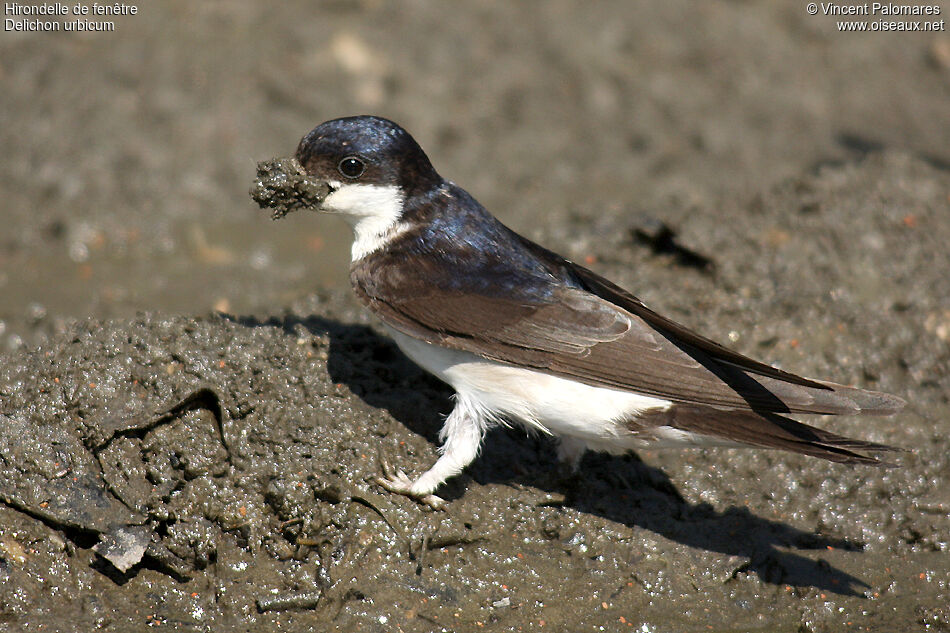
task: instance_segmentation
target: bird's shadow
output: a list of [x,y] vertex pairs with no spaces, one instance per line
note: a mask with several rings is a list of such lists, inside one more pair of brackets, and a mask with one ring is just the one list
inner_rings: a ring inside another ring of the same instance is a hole
[[[746,508],[733,506],[721,511],[706,503],[692,503],[684,499],[665,472],[645,464],[634,454],[618,457],[588,452],[578,475],[569,479],[560,476],[553,443],[546,438],[532,437],[516,432],[490,432],[485,447],[480,457],[461,475],[440,488],[440,495],[451,500],[464,495],[466,475],[479,483],[517,483],[564,495],[566,506],[630,526],[641,527],[680,544],[748,559],[733,572],[733,578],[748,572],[769,584],[808,587],[843,595],[862,596],[869,587],[865,582],[827,563],[824,559],[815,560],[786,550],[824,550],[829,548],[862,551],[862,543],[801,530],[784,523],[756,516]],[[235,319],[245,326],[277,326],[295,335],[301,326],[314,335],[326,335],[329,340],[327,369],[333,383],[342,383],[371,406],[387,410],[396,420],[434,444],[445,416],[451,409],[452,389],[423,371],[402,354],[392,341],[379,335],[367,326],[347,324],[319,316],[287,316],[261,321],[250,316]]]

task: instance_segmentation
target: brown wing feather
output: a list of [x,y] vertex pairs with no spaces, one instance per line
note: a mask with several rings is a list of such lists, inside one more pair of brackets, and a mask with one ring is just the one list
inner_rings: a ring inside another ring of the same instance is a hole
[[651,426],[667,426],[715,438],[724,438],[751,446],[786,450],[841,463],[889,465],[876,458],[860,454],[854,451],[894,451],[901,450],[886,445],[849,438],[804,424],[778,415],[741,411],[724,411],[689,405],[677,405],[660,413],[642,415],[633,423],[639,432],[649,432]]
[[[700,404],[718,408],[778,412],[842,414],[864,412],[889,413],[898,409],[903,401],[892,396],[802,378],[749,359],[703,338],[653,312],[632,295],[600,277],[528,242],[557,279],[566,273],[583,284],[589,291],[558,280],[550,294],[541,299],[513,291],[507,295],[480,293],[459,289],[451,283],[433,283],[443,262],[416,257],[416,275],[408,276],[404,266],[394,266],[384,259],[391,254],[365,258],[352,266],[351,277],[358,295],[386,324],[423,340],[519,366],[540,370],[595,385],[639,392],[682,403]],[[426,274],[425,266],[432,266],[432,274]]]
[[[683,326],[653,311],[634,295],[592,271],[562,258],[558,255],[522,237],[522,245],[564,273],[571,275],[596,295],[638,316],[672,342],[687,351],[697,350],[707,358],[715,362],[722,369],[716,372],[727,381],[748,384],[760,397],[759,388],[746,381],[749,372],[755,376],[755,381],[784,403],[787,407],[753,407],[762,410],[781,412],[826,413],[862,413],[887,415],[897,412],[906,404],[903,399],[886,393],[859,389],[831,382],[802,377],[744,356],[694,332]],[[796,409],[794,404],[797,400],[806,408]],[[805,393],[794,386],[808,387]],[[815,399],[810,404],[808,397]]]

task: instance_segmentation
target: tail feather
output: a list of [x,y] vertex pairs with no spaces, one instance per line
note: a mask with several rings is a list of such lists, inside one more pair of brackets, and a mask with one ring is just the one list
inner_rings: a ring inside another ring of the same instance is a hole
[[851,387],[827,381],[807,379],[813,386],[800,384],[781,378],[766,376],[722,362],[718,367],[719,376],[737,391],[745,395],[753,410],[768,411],[783,413],[810,413],[840,415],[891,415],[902,409],[906,404],[904,400],[891,394]]
[[749,446],[779,449],[821,458],[833,462],[852,464],[892,465],[875,457],[862,454],[856,451],[879,452],[899,451],[903,449],[877,443],[849,438],[795,421],[776,414],[714,409],[707,407],[687,405],[677,405],[663,413],[663,419],[655,422],[684,431],[732,441]]

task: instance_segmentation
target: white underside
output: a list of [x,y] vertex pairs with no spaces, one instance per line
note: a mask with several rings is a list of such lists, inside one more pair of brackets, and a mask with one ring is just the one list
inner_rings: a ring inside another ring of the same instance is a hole
[[435,465],[413,483],[411,492],[415,497],[429,494],[448,478],[457,474],[476,457],[486,430],[496,424],[503,424],[509,420],[525,427],[560,437],[559,458],[576,467],[585,450],[592,450],[618,454],[640,448],[733,446],[737,444],[667,426],[654,426],[646,433],[633,432],[629,423],[645,412],[653,414],[669,409],[672,401],[630,392],[588,385],[568,379],[489,360],[467,352],[448,349],[422,341],[387,327],[395,342],[410,359],[456,389],[456,404],[440,434],[442,455]]
[[485,359],[467,352],[449,349],[427,343],[388,328],[399,348],[415,362],[453,387],[460,397],[477,403],[479,409],[490,413],[495,420],[504,417],[544,433],[581,439],[593,444],[605,442],[616,449],[625,450],[638,445],[625,422],[648,410],[663,410],[672,405],[670,401],[629,392],[592,386],[564,378]]

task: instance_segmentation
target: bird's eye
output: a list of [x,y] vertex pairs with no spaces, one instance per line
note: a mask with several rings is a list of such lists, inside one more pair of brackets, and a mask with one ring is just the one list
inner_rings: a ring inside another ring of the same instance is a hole
[[359,178],[364,172],[366,168],[366,165],[364,161],[357,157],[351,156],[342,159],[338,165],[338,171],[345,177],[353,179]]

